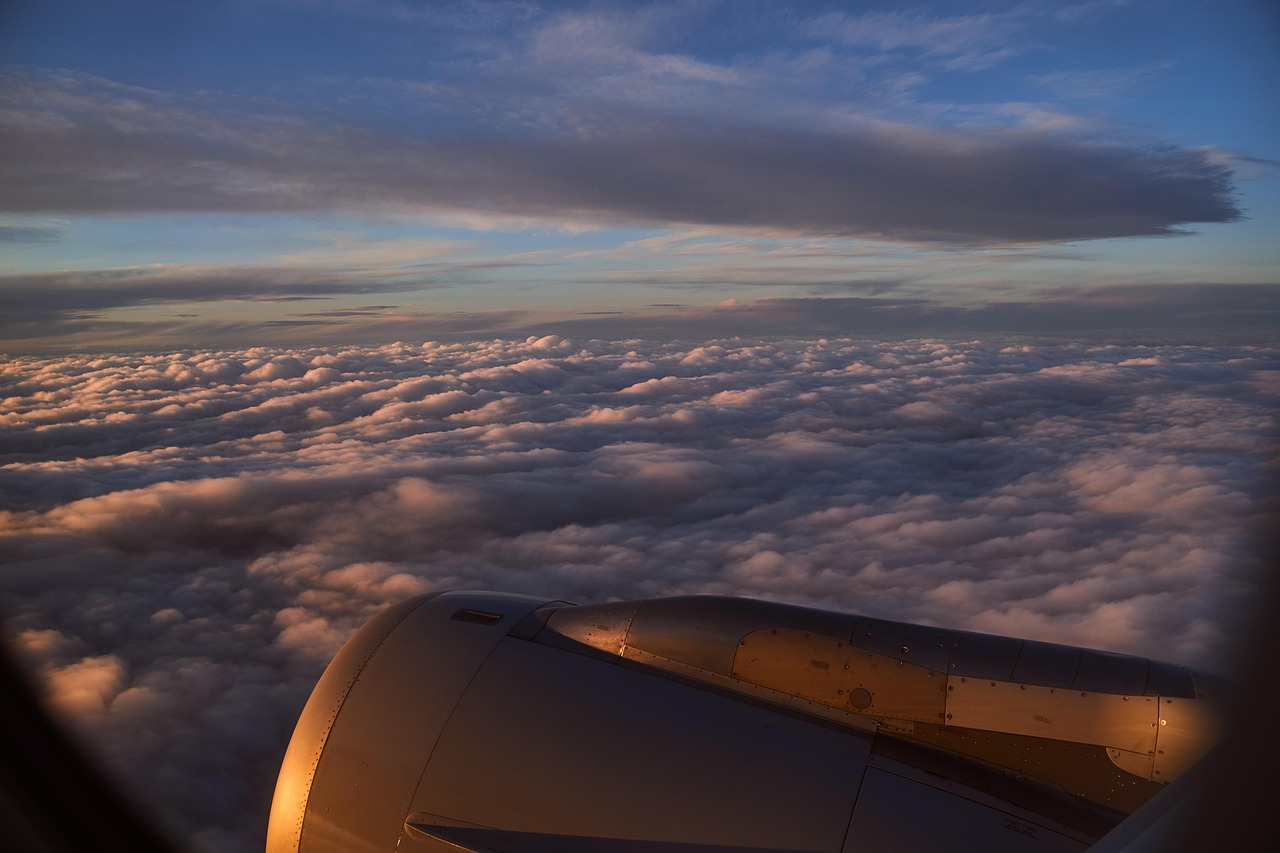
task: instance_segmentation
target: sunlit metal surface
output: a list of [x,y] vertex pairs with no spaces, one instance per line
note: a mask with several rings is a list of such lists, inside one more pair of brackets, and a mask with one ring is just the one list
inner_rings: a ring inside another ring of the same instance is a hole
[[383,611],[363,626],[343,647],[328,667],[312,693],[296,726],[284,758],[273,798],[268,829],[267,846],[274,853],[292,853],[299,848],[317,769],[338,714],[356,681],[371,657],[402,620],[430,598],[425,596],[403,601]]
[[1221,724],[1215,707],[1199,700],[1174,697],[1162,697],[1159,704],[1159,717],[1152,774],[1153,780],[1167,782],[1177,778],[1200,759],[1206,740],[1216,741],[1221,734]]
[[268,845],[270,853],[358,850],[441,851],[445,850],[678,851],[747,849],[833,853],[902,853],[913,850],[1082,851],[1195,764],[1217,739],[1221,680],[1185,667],[1086,649],[894,622],[759,601],[707,596],[582,605],[489,593],[447,593],[412,599],[380,615],[351,639],[326,672],[300,720],[278,783]]
[[794,629],[760,629],[740,639],[733,666],[733,677],[835,707],[871,716],[923,722],[941,722],[945,714],[945,677],[929,669],[864,650],[830,639]]
[[[447,593],[410,599],[379,615],[352,638],[326,671],[298,722],[281,774],[268,830],[268,850],[308,853],[394,849],[416,782],[458,698],[492,649],[518,619],[544,602],[539,599],[479,593]],[[468,609],[506,615],[495,622],[478,623],[449,617]]]
[[1150,755],[1154,754],[1158,716],[1158,697],[1127,696],[962,677],[948,678],[946,708],[949,725],[1110,747]]
[[[1159,752],[1156,743],[1160,720],[1156,707],[1162,699],[1189,703],[1196,695],[1192,671],[1186,667],[1103,651],[885,621],[758,601],[706,596],[567,608],[552,615],[547,627],[563,636],[628,659],[650,656],[649,665],[720,683],[720,676],[790,696],[869,719],[884,733],[912,739],[920,723],[987,732],[1001,737],[1094,747],[1099,766],[1146,781],[1169,782],[1195,762],[1217,741],[1215,689],[1219,683],[1209,674],[1198,674],[1207,687],[1182,714]],[[1083,783],[1077,760],[1064,757],[1061,762],[1041,761],[1036,771],[1046,780],[1111,807],[1133,808],[1134,786],[1101,776]],[[1006,743],[999,755],[984,757],[1012,769],[1021,769],[1010,757],[1021,753]],[[606,619],[597,625],[593,614],[598,608]],[[1050,743],[1043,751],[1064,750]]]
[[848,638],[856,618],[850,615],[760,601],[713,596],[693,596],[641,601],[626,641],[626,645],[706,670],[726,675],[730,674],[739,640],[750,632],[763,628],[793,628],[836,639]]
[[1154,778],[1154,752],[1134,752],[1111,747],[1107,747],[1107,756],[1111,762],[1129,774],[1144,779],[1150,780]]
[[622,603],[598,605],[591,607],[562,607],[551,613],[548,623],[553,630],[564,636],[605,652],[620,655],[624,653],[627,639],[635,614],[641,603],[636,600]]

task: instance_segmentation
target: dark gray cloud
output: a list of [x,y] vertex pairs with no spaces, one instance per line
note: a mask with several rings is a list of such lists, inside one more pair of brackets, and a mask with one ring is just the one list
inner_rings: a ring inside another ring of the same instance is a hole
[[554,328],[567,334],[612,337],[631,335],[638,337],[764,335],[798,332],[807,335],[953,335],[997,333],[1062,336],[1071,340],[1156,340],[1201,343],[1220,341],[1269,343],[1280,320],[1280,284],[1239,285],[1138,285],[1081,288],[1063,287],[1028,298],[954,305],[932,299],[841,297],[807,298],[772,297],[708,307],[653,306],[662,310],[616,318],[593,318],[557,322]]
[[879,235],[895,239],[1007,243],[1044,242],[1175,233],[1191,223],[1236,221],[1231,170],[1210,152],[1134,142],[1093,142],[1043,131],[939,130],[869,121],[836,131],[820,124],[791,128],[626,111],[577,135],[469,130],[457,139],[379,132],[210,106],[196,99],[138,90],[84,77],[39,78],[10,76],[0,135],[0,173],[5,211],[27,214],[169,211],[282,211],[389,208],[633,224],[689,223],[834,235]]
[[[363,274],[337,270],[285,268],[266,266],[238,266],[205,267],[147,267],[32,273],[0,276],[0,335],[8,336],[25,326],[93,316],[112,308],[162,303],[198,303],[230,300],[279,301],[322,299],[337,296],[427,289],[435,286],[442,275],[423,268],[408,276],[394,268],[381,274]],[[461,277],[461,271],[453,272],[454,281]]]
[[[1087,287],[1061,287],[1018,299],[956,304],[921,298],[894,298],[894,289],[910,290],[910,282],[806,282],[797,288],[835,293],[870,293],[876,296],[774,297],[709,306],[651,304],[638,311],[577,312],[554,320],[527,309],[432,312],[413,306],[369,305],[325,310],[311,301],[344,296],[404,292],[454,285],[484,274],[483,262],[416,268],[408,275],[260,267],[132,269],[0,276],[0,347],[15,353],[75,350],[87,344],[136,350],[141,343],[176,347],[194,342],[207,346],[236,347],[267,339],[282,343],[366,343],[391,340],[525,336],[549,330],[578,337],[647,338],[799,335],[803,336],[1019,334],[1058,335],[1095,340],[1158,340],[1191,343],[1270,342],[1280,322],[1280,284],[1139,284]],[[312,308],[262,321],[248,317],[232,322],[183,314],[151,319],[113,317],[109,309],[132,306],[216,302],[221,300],[296,301]],[[745,284],[731,270],[687,284],[701,290],[712,287],[739,292]],[[683,283],[657,275],[651,283],[667,286]],[[641,275],[638,286],[651,282]]]
[[1261,570],[1244,533],[1262,522],[1263,472],[1274,453],[1273,420],[1280,352],[1273,348],[853,340],[574,343],[554,334],[525,340],[10,359],[0,366],[0,599],[8,631],[38,672],[48,694],[193,846],[218,851],[260,850],[273,779],[293,722],[318,673],[351,631],[384,605],[416,592],[461,587],[508,590],[581,601],[693,592],[746,594],[875,615],[1126,651],[1207,666],[1220,665]]

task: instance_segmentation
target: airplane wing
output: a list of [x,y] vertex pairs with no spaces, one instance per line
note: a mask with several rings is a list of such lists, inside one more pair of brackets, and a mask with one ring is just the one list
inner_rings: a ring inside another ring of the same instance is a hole
[[1135,837],[1153,837],[1135,814],[1190,770],[1218,739],[1225,682],[1212,674],[1161,662],[1074,647],[921,626],[741,598],[694,596],[585,606],[496,593],[451,592],[415,597],[388,608],[353,636],[325,671],[298,723],[280,772],[268,830],[268,853],[340,850],[686,853],[736,850],[845,853],[935,851],[1083,851],[1121,827]]

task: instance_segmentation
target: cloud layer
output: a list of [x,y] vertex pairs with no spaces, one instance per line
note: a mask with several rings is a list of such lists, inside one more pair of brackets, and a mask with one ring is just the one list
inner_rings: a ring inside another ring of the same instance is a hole
[[13,360],[2,365],[0,593],[9,632],[37,669],[51,702],[75,719],[130,784],[147,795],[183,839],[210,851],[259,850],[275,773],[294,720],[320,671],[350,632],[380,608],[409,594],[459,587],[509,590],[583,602],[699,591],[751,595],[900,619],[1106,648],[1203,665],[1222,665],[1257,578],[1245,532],[1259,521],[1277,385],[1275,349],[1008,345],[920,340],[580,344],[550,335],[525,341]]
[[[295,269],[268,266],[144,268],[0,276],[0,346],[14,353],[62,352],[90,348],[163,348],[192,344],[230,349],[250,342],[356,344],[390,340],[508,338],[551,331],[580,338],[688,338],[776,335],[780,329],[794,336],[1055,335],[1071,340],[1212,344],[1270,342],[1280,321],[1280,284],[1145,284],[1057,287],[1028,295],[953,303],[912,294],[913,283],[839,278],[828,269],[796,267],[779,272],[766,266],[707,271],[695,282],[660,273],[645,273],[638,283],[656,287],[688,285],[725,292],[751,292],[754,277],[791,274],[800,279],[791,286],[801,293],[874,294],[727,299],[710,306],[658,303],[627,310],[559,314],[524,308],[435,311],[380,302],[414,296],[403,291],[453,287],[474,272],[463,263],[402,271]],[[256,304],[254,315],[229,318],[217,309],[219,303]],[[380,301],[328,308],[329,301],[346,297]],[[131,307],[152,311],[151,316],[123,313]],[[536,261],[519,271],[530,275]]]
[[937,128],[865,116],[835,125],[820,116],[780,126],[777,117],[720,117],[632,102],[602,113],[591,94],[591,115],[567,127],[475,125],[445,134],[361,126],[356,116],[321,121],[242,103],[230,105],[195,96],[138,88],[84,75],[6,74],[0,124],[0,179],[5,184],[2,212],[30,215],[213,211],[393,210],[527,218],[540,221],[649,226],[679,223],[785,232],[914,240],[1018,244],[1174,233],[1190,223],[1235,221],[1240,215],[1233,197],[1232,170],[1210,151],[1134,141],[1089,141],[1074,133],[1041,129]]

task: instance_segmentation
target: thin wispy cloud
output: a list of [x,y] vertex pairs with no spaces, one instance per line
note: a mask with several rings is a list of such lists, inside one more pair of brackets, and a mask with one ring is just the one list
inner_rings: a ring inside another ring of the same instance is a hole
[[1123,96],[1133,97],[1139,94],[1143,85],[1149,82],[1158,74],[1172,67],[1172,61],[1134,69],[1118,69],[1050,72],[1033,77],[1034,82],[1062,97],[1072,99],[1090,99]]

